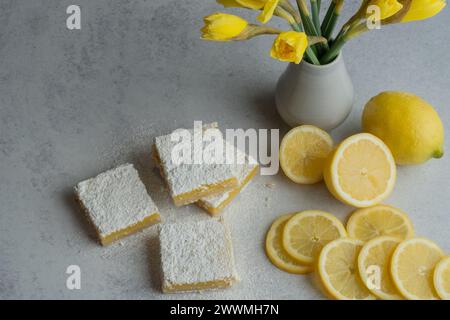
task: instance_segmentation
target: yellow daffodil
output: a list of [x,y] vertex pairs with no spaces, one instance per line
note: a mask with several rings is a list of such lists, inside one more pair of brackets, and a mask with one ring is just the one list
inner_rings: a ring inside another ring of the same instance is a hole
[[260,15],[257,17],[259,21],[263,22],[261,23],[266,23],[272,18],[275,11],[280,1],[281,0],[268,0],[265,4]]
[[305,33],[301,32],[291,31],[287,31],[279,34],[275,41],[273,45],[270,53],[271,57],[277,59],[281,61],[292,62],[299,64],[301,61],[306,50],[308,46],[308,39]]
[[409,10],[405,16],[402,20],[402,22],[407,22],[426,19],[430,18],[434,16],[440,12],[446,5],[446,0],[412,0],[411,6]]
[[[225,7],[238,7],[251,9],[258,10],[262,10],[257,19],[263,23],[267,23],[273,16],[275,12],[280,1],[288,5],[290,4],[282,0],[217,0],[217,2]],[[292,12],[288,12],[291,14],[292,16]],[[288,8],[289,10],[289,5]]]
[[372,0],[369,4],[369,6],[377,6],[380,10],[380,19],[383,20],[388,18],[394,15],[398,12],[403,8],[402,4],[396,0]]
[[240,7],[258,10],[262,9],[267,1],[268,0],[217,0],[218,3],[221,4],[225,7]]
[[221,41],[228,41],[242,33],[246,29],[248,25],[247,21],[238,16],[229,14],[221,13],[215,13],[208,16],[204,17],[205,26],[201,30],[202,34],[202,38],[206,40]]

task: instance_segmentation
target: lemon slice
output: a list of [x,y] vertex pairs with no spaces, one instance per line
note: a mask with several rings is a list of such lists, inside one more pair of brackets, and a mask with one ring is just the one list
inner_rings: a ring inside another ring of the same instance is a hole
[[436,290],[439,297],[444,300],[450,300],[450,256],[447,256],[438,263],[435,269],[433,278],[434,286]]
[[319,182],[323,179],[323,169],[325,161],[332,150],[333,144],[332,138],[324,131],[316,127],[308,125],[304,125],[295,128],[288,132],[283,139],[280,148],[280,164],[282,169],[286,176],[296,183],[303,184],[311,184]]
[[357,259],[363,244],[361,241],[348,238],[342,238],[333,241],[327,244],[320,253],[318,263],[318,269],[319,277],[323,286],[329,295],[334,298],[340,300],[371,300],[376,299],[364,285],[359,275]]
[[306,264],[311,264],[315,262],[322,248],[328,243],[336,239],[346,236],[346,232],[344,227],[340,221],[333,215],[322,211],[310,210],[295,214],[286,224],[283,233],[283,246],[291,257],[300,262]]
[[273,222],[267,234],[266,239],[266,252],[268,257],[273,264],[282,270],[290,273],[299,274],[311,273],[314,269],[310,266],[304,265],[298,262],[291,257],[289,255],[283,247],[282,244],[282,237],[284,228],[287,222],[294,214],[288,214],[280,217]]
[[399,238],[403,240],[410,238],[414,236],[414,228],[408,216],[400,210],[390,206],[384,205],[377,205],[372,207],[356,210],[350,217],[347,224],[347,231],[350,237],[364,241],[368,241],[376,237],[383,236],[391,236]]
[[378,138],[373,135],[365,133],[361,133],[352,136],[344,140],[337,148],[327,160],[324,171],[324,176],[326,184],[331,193],[339,200],[347,204],[357,207],[368,207],[379,203],[390,195],[393,189],[396,179],[396,166],[391,152],[385,144]]
[[404,297],[411,300],[420,300],[439,299],[435,291],[433,283],[433,272],[436,265],[445,255],[438,246],[430,240],[422,238],[413,238],[400,243],[393,254],[391,262],[391,272],[392,278],[397,288]]
[[358,267],[359,273],[363,282],[369,290],[372,293],[379,298],[386,300],[399,300],[403,299],[396,288],[391,278],[390,271],[390,260],[394,251],[401,241],[400,239],[393,237],[383,236],[371,240],[364,245],[361,250],[358,257]]

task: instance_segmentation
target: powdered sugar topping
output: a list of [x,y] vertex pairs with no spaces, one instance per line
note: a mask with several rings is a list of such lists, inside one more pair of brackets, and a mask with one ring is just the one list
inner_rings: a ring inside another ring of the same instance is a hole
[[197,222],[179,223],[162,225],[160,231],[161,260],[163,276],[163,285],[167,287],[179,285],[193,284],[220,280],[231,281],[239,280],[235,269],[231,237],[228,229],[222,221],[214,219]]
[[105,172],[95,177],[79,183],[75,188],[78,197],[99,233],[103,237],[138,223],[154,213],[158,213],[158,209],[148,194],[144,185],[140,179],[138,173],[132,164],[126,164]]

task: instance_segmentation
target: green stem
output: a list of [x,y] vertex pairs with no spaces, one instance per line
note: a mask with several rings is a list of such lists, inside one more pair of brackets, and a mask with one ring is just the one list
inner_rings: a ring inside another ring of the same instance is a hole
[[338,20],[340,13],[334,12],[333,11],[332,16],[327,26],[323,32],[323,36],[328,40],[330,40],[332,36],[333,32]]
[[329,51],[322,56],[320,62],[323,65],[327,64],[334,60],[339,54],[341,50],[347,41],[346,37],[344,36],[334,42]]
[[319,13],[320,13],[321,5],[321,0],[317,0],[317,5]]
[[274,14],[284,19],[290,24],[295,24],[297,23],[295,17],[289,12],[281,6],[277,6],[274,12]]
[[344,2],[344,0],[333,0],[332,4],[331,4],[329,9],[332,9],[332,11],[327,12],[327,18],[326,22],[324,19],[324,24],[322,24],[322,33],[327,40],[330,40],[333,34],[335,27],[340,16],[341,12]]
[[310,46],[308,46],[305,52],[308,57],[314,65],[318,65],[322,64],[320,62],[312,50]]
[[329,24],[336,6],[336,5],[335,1],[332,1],[327,11],[321,26],[322,35],[323,33],[324,35],[328,25]]
[[[302,23],[304,27],[306,34],[310,36],[320,36],[315,27],[312,21],[307,7],[304,1],[305,0],[297,0],[297,3],[301,17]],[[329,49],[328,44],[326,43],[321,43],[310,47],[314,52],[316,56],[321,56],[323,52],[324,52]]]
[[[298,25],[301,27],[301,31],[306,33],[309,36],[316,36],[313,30],[311,30],[311,25],[307,22],[310,21],[305,16],[301,10],[299,4],[299,8],[301,19],[301,23]],[[314,46],[313,45],[312,49],[315,55],[317,56],[318,52],[316,47]]]
[[319,13],[319,9],[317,0],[311,0],[312,17],[314,26],[316,31],[317,31],[319,37],[321,35],[320,22]]
[[369,30],[365,22],[357,25],[353,24],[346,32],[342,32],[341,36],[338,36],[331,46],[330,50],[325,54],[321,58],[320,63],[323,65],[327,64],[333,61],[339,54],[344,45],[350,40],[359,35]]
[[[305,52],[306,57],[308,58],[310,62],[316,65],[320,65],[320,62],[316,55],[311,46],[308,46]],[[292,24],[292,28],[296,31],[299,32],[303,32],[304,30],[301,24]]]
[[305,0],[296,0],[300,14],[305,31],[307,35],[314,36],[318,36],[318,34],[312,21],[307,7],[304,1]]
[[346,31],[352,26],[359,23],[361,20],[365,18],[367,7],[370,3],[371,0],[363,0],[360,7],[356,13],[344,24],[341,30],[342,31]]
[[310,16],[301,11],[300,13],[301,19],[305,29],[306,33],[311,36],[317,36],[318,34],[313,23],[312,22]]
[[277,35],[283,32],[282,30],[270,27],[263,26],[250,24],[242,33],[235,37],[230,40],[236,41],[249,40],[255,37],[263,35],[270,35],[277,34]]
[[290,2],[291,1],[286,0],[282,0],[281,2],[280,0],[279,6],[293,16],[296,21],[296,23],[300,23],[301,19],[299,12],[294,8]]
[[361,25],[362,21],[363,22],[365,21],[358,18],[355,18],[348,21],[348,22],[343,25],[335,40],[336,41],[341,38],[346,34],[357,27],[357,26]]

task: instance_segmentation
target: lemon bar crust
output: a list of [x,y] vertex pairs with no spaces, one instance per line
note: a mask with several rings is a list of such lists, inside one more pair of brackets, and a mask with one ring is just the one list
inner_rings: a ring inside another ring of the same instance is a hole
[[163,293],[180,293],[194,291],[199,291],[228,288],[232,286],[237,279],[231,278],[225,278],[219,280],[206,282],[202,282],[190,284],[177,284],[173,285],[167,284],[163,284]]
[[219,214],[242,190],[255,176],[258,172],[259,166],[256,165],[245,178],[241,184],[236,188],[230,191],[228,191],[226,197],[221,201],[219,205],[214,205],[206,199],[200,199],[196,204],[205,210],[209,213],[214,216]]
[[159,213],[155,212],[146,217],[142,221],[128,227],[112,233],[102,237],[99,234],[100,241],[103,246],[108,245],[117,240],[130,235],[134,233],[138,232],[146,228],[161,222],[161,217]]

